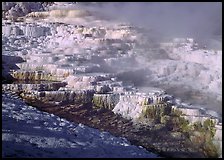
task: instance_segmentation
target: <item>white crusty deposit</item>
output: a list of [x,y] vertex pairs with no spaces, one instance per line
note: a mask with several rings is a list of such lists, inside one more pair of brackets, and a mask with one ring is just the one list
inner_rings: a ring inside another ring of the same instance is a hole
[[[14,78],[33,80],[37,77],[41,77],[40,80],[63,80],[68,83],[68,87],[80,89],[93,85],[95,89],[106,88],[106,85],[96,84],[96,81],[91,81],[74,78],[85,76],[90,73],[94,76],[95,74],[108,73],[118,74],[118,80],[134,83],[136,87],[153,87],[153,85],[166,89],[173,87],[177,87],[176,91],[170,91],[170,95],[182,89],[184,94],[185,89],[198,91],[206,96],[194,96],[194,103],[203,101],[202,106],[220,112],[222,107],[220,107],[222,96],[221,92],[222,84],[221,61],[222,51],[216,50],[212,50],[200,49],[193,39],[189,38],[177,38],[166,43],[154,42],[150,36],[151,31],[144,30],[140,28],[112,20],[100,19],[95,12],[86,18],[84,15],[78,18],[75,17],[71,18],[69,23],[65,18],[56,18],[53,20],[47,17],[43,20],[39,17],[37,21],[29,22],[7,22],[3,20],[2,45],[3,55],[10,55],[22,57],[27,62],[21,63],[14,62],[20,69],[13,72]],[[108,87],[112,90],[128,91],[126,86],[126,90],[121,88],[123,86],[118,85],[113,87]],[[212,96],[214,102],[214,106],[206,105],[208,97]],[[26,74],[28,78],[21,78]],[[4,62],[5,58],[3,56],[3,66]],[[68,9],[67,12],[73,9]]]
[[[22,91],[27,90],[32,93],[31,96],[38,96],[40,90],[46,93],[45,95],[59,95],[61,101],[66,100],[64,92],[69,94],[73,91],[80,90],[92,90],[98,94],[107,94],[106,102],[110,94],[119,94],[119,100],[115,99],[116,103],[113,109],[115,113],[120,114],[127,118],[134,119],[138,118],[141,114],[143,109],[139,103],[144,101],[144,96],[150,93],[164,95],[167,89],[169,96],[169,101],[173,104],[188,108],[198,106],[197,109],[203,108],[208,113],[217,118],[221,114],[222,92],[222,69],[221,65],[222,51],[203,48],[199,48],[197,43],[192,38],[178,38],[162,43],[153,39],[153,31],[141,28],[113,20],[109,20],[98,16],[97,12],[85,11],[78,9],[64,9],[60,10],[57,8],[50,11],[36,12],[30,12],[27,16],[21,15],[22,21],[18,22],[3,19],[2,27],[3,76],[8,79],[9,73],[16,79],[33,81],[37,80],[58,81],[64,82],[61,88],[55,87],[51,93],[51,85],[44,85],[45,89],[40,89],[40,85],[7,85],[2,88],[8,90]],[[190,114],[188,118],[194,120],[195,115],[199,110],[193,111],[186,109],[185,111]],[[21,57],[24,61],[19,61],[7,56],[16,56]],[[171,96],[173,94],[182,99],[186,102],[182,102]],[[161,93],[159,89],[153,90],[151,87],[157,87],[165,90]]]

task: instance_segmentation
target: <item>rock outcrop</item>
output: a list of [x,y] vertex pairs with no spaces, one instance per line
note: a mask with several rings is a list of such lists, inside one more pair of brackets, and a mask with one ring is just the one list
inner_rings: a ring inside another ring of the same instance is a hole
[[2,2],[2,6],[3,18],[15,20],[19,17],[24,16],[31,12],[35,12],[39,11],[48,10],[48,8],[51,4],[52,6],[52,2]]

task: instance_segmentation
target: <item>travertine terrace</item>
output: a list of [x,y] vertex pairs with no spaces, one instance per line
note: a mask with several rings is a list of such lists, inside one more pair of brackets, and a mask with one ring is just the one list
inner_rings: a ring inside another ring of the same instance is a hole
[[[99,13],[77,8],[63,10],[64,6],[57,4],[55,10],[31,12],[27,14],[12,18],[4,18],[2,24],[2,40],[3,76],[4,80],[2,86],[3,91],[12,91],[17,93],[29,103],[36,101],[58,105],[91,104],[94,109],[105,108],[137,124],[168,128],[175,133],[187,134],[192,145],[203,146],[196,149],[206,157],[220,157],[222,152],[222,124],[220,115],[222,99],[221,89],[222,85],[221,60],[222,50],[211,50],[199,48],[197,43],[191,38],[178,38],[164,42],[154,41],[150,36],[151,31],[125,23],[98,17]],[[182,101],[184,95],[192,90],[195,92]],[[17,81],[7,85],[8,80]],[[182,89],[181,97],[177,96]],[[215,108],[210,105],[214,104]]]

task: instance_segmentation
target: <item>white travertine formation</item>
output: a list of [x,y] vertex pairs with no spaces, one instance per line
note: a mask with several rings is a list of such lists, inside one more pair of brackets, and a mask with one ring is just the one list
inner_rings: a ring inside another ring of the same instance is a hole
[[[80,101],[84,103],[92,103],[96,106],[110,109],[114,112],[134,121],[143,116],[144,112],[149,112],[154,109],[160,111],[159,115],[164,114],[162,109],[175,110],[183,115],[179,115],[190,123],[200,122],[202,123],[208,119],[214,121],[216,125],[215,140],[218,145],[222,139],[220,123],[220,118],[211,111],[202,112],[200,109],[186,103],[182,103],[180,98],[165,93],[164,89],[149,88],[152,87],[166,88],[180,86],[174,90],[184,90],[185,87],[195,89],[208,95],[212,94],[216,97],[215,101],[221,102],[222,94],[222,69],[221,65],[222,51],[200,49],[193,39],[189,38],[177,38],[166,43],[160,43],[152,41],[148,35],[139,28],[124,24],[106,21],[93,16],[94,14],[84,10],[53,10],[45,12],[32,12],[23,18],[25,22],[7,22],[3,21],[2,28],[2,43],[3,55],[10,55],[22,57],[26,62],[4,59],[8,62],[3,62],[4,74],[9,72],[13,78],[20,80],[29,80],[34,81],[38,80],[59,81],[63,82],[44,84],[11,84],[3,85],[3,90],[10,90],[18,92],[22,91],[22,96],[28,98],[34,98],[45,101],[73,103]],[[195,97],[207,103],[208,100],[204,97],[196,94]],[[149,87],[143,92],[139,91],[139,87]],[[221,109],[214,106],[215,112]],[[26,22],[31,18],[33,22]],[[167,113],[169,117],[172,113]]]
[[2,90],[6,91],[8,90],[16,92],[20,92],[22,91],[24,92],[36,90],[37,91],[42,91],[57,90],[61,87],[67,86],[66,85],[66,83],[60,82],[51,82],[53,83],[33,84],[3,84],[2,86]]
[[120,114],[125,117],[130,119],[134,119],[135,120],[141,117],[143,111],[144,105],[157,104],[161,103],[163,102],[165,98],[162,96],[153,96],[140,93],[141,94],[132,94],[120,95],[119,101],[118,103],[113,110],[114,113]]
[[25,25],[7,25],[9,24],[2,26],[2,34],[5,36],[12,36],[10,35],[16,36],[23,35],[27,37],[31,37],[36,38],[43,36],[46,36],[50,34],[50,28],[48,27],[41,26],[29,24]]

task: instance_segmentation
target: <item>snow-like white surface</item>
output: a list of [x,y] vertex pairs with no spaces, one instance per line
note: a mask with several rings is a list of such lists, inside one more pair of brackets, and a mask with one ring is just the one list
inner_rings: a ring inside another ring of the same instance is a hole
[[88,127],[82,124],[76,124],[49,113],[39,111],[32,107],[27,105],[18,97],[9,93],[3,93],[2,96],[2,157],[18,157],[22,158],[29,157],[50,157],[54,158],[62,157],[64,158],[69,157],[73,158],[84,157],[114,157],[118,158],[127,157],[131,158],[144,157],[153,158],[158,156],[145,150],[144,148],[132,145],[124,138],[112,136],[109,132],[102,132],[96,129]]

